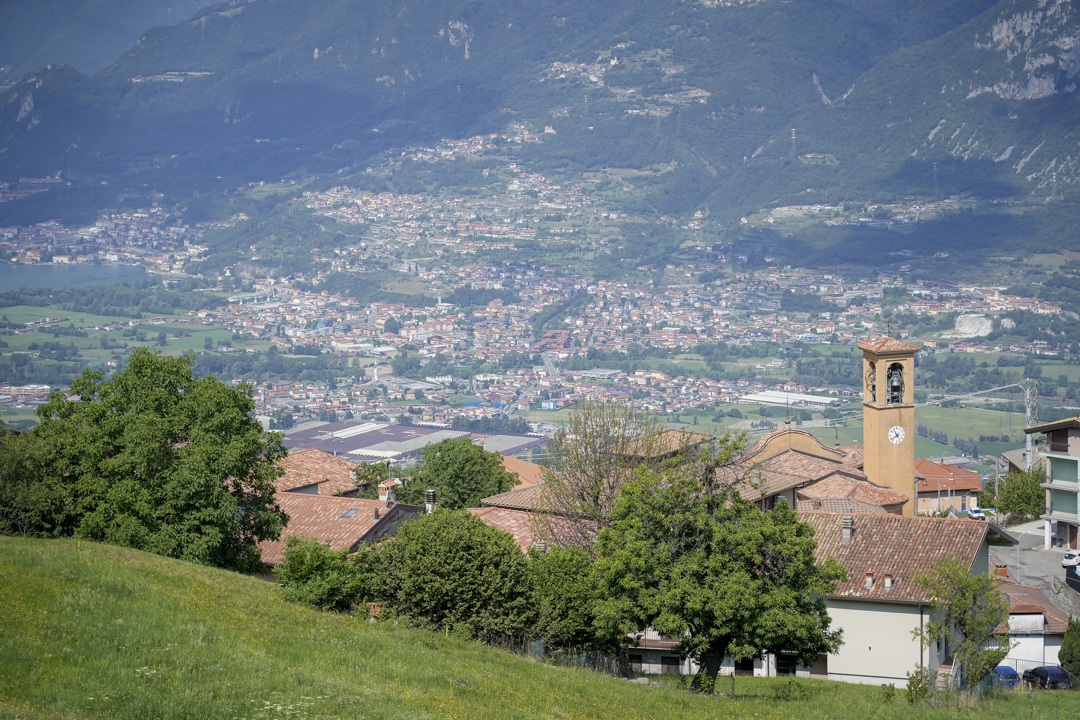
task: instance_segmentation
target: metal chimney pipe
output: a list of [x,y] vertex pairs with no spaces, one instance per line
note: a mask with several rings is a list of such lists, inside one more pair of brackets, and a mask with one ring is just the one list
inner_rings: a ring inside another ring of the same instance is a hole
[[425,502],[426,514],[432,514],[437,507],[437,497],[435,489],[425,489]]

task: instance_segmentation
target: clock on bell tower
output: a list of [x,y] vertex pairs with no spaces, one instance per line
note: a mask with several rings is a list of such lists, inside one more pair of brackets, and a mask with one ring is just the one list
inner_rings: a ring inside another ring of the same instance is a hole
[[891,489],[910,498],[903,507],[903,515],[915,516],[914,482],[915,478],[914,356],[920,347],[887,336],[879,340],[863,342],[858,345],[863,354],[864,471],[871,482]]

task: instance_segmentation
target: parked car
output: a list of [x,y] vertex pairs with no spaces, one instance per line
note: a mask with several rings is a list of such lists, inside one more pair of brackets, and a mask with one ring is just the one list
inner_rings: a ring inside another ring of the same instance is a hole
[[981,508],[976,507],[972,507],[968,509],[968,518],[978,520],[985,520],[986,516],[984,512]]
[[1070,689],[1074,686],[1071,677],[1061,666],[1040,666],[1023,672],[1023,681],[1026,687],[1045,689]]
[[1012,667],[1005,665],[1001,665],[994,668],[995,680],[996,684],[1000,687],[1007,688],[1012,688],[1019,684],[1020,677],[1017,671]]
[[1071,567],[1080,565],[1080,551],[1067,551],[1064,555],[1062,561],[1062,567]]

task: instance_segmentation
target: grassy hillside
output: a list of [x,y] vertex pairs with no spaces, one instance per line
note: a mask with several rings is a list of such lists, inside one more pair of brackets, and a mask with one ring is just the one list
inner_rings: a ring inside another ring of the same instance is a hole
[[[739,699],[697,697],[676,688],[644,687],[585,671],[550,668],[533,661],[447,637],[313,611],[281,600],[270,585],[259,580],[122,549],[88,543],[0,538],[0,718],[449,718],[683,718],[688,717],[839,718],[952,716],[950,712],[915,711],[901,696],[885,701],[880,689],[801,680],[793,693],[788,680],[739,678]],[[1064,715],[1072,693],[1016,693],[981,704],[978,711],[983,718],[1048,717]]]

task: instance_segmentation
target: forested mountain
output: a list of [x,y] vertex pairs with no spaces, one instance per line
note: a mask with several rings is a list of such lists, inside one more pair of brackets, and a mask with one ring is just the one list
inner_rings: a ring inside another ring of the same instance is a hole
[[95,73],[113,62],[135,42],[148,28],[184,21],[202,7],[212,4],[213,0],[35,0],[31,2],[0,2],[0,86],[16,81],[31,71],[48,64],[63,64],[72,65],[87,74]]
[[[449,0],[366,2],[355,0],[234,0],[204,9],[190,20],[153,28],[111,66],[89,77],[66,65],[33,71],[0,96],[0,180],[15,189],[20,178],[60,175],[70,186],[0,204],[0,224],[91,212],[122,201],[183,200],[197,194],[221,192],[245,182],[311,174],[359,172],[377,154],[389,149],[502,129],[512,122],[529,124],[544,138],[521,152],[540,169],[657,168],[648,197],[655,212],[678,214],[702,209],[730,221],[772,202],[836,202],[856,197],[973,194],[991,198],[1044,198],[1056,193],[1072,195],[1080,178],[1080,93],[1080,11],[1066,0],[662,0],[615,2],[608,0]],[[98,3],[119,10],[124,2]]]

